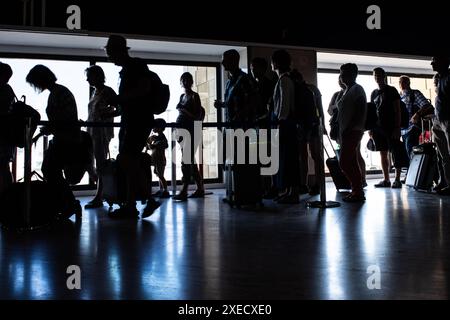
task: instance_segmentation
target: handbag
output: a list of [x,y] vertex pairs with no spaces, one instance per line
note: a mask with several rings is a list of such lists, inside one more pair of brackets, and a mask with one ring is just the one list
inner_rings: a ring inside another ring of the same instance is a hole
[[336,109],[334,109],[333,113],[329,121],[330,126],[330,130],[329,135],[331,139],[336,141],[338,139],[339,133],[338,113],[338,110]]

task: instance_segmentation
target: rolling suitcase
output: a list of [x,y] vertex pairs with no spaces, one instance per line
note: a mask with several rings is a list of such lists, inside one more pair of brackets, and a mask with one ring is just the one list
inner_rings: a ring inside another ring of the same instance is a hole
[[331,158],[329,154],[324,145],[323,148],[327,155],[328,159],[326,160],[326,164],[328,168],[331,177],[333,181],[338,192],[341,190],[350,190],[351,186],[350,182],[343,173],[340,167],[336,151],[333,147],[332,142],[327,133],[326,135],[335,154],[335,156]]
[[[126,200],[126,182],[124,174],[120,168],[118,162],[120,161],[118,156],[118,160],[110,159],[107,160],[99,173],[103,180],[103,197],[110,207],[110,210],[114,204],[122,205]],[[141,179],[137,182],[136,199],[134,200],[144,202],[151,198],[152,184],[151,161],[151,157],[146,153],[141,153],[139,169],[142,174],[138,176]]]
[[224,201],[233,207],[234,206],[238,207],[245,205],[258,205],[262,206],[262,198],[261,183],[260,166],[252,164],[232,164],[234,165],[227,164],[226,169],[228,172],[227,191],[227,195]]
[[[413,148],[413,156],[411,160],[407,175],[405,184],[417,190],[428,191],[432,190],[434,180],[437,170],[437,158],[436,145],[431,140],[431,135],[429,138],[425,140],[425,142]],[[424,124],[422,119],[422,132],[421,136],[425,136]],[[431,128],[430,119],[427,126]]]

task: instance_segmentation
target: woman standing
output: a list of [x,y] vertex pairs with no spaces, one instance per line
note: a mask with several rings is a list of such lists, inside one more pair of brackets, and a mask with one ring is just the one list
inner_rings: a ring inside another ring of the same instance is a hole
[[197,190],[189,196],[189,198],[203,198],[205,194],[203,181],[195,161],[195,154],[201,142],[202,141],[195,141],[194,130],[194,121],[202,121],[204,117],[204,110],[201,104],[200,98],[198,94],[192,90],[193,82],[193,77],[188,71],[182,74],[180,79],[181,85],[184,89],[185,92],[180,96],[180,101],[177,106],[179,113],[176,121],[180,128],[187,130],[189,133],[191,138],[190,145],[186,140],[184,143],[181,137],[178,141],[181,147],[182,153],[187,152],[186,148],[190,148],[190,159],[189,163],[185,163],[182,159],[182,178],[183,186],[179,193],[173,197],[174,200],[181,201],[186,201],[188,197],[187,193],[188,187],[192,176],[193,177],[197,186]]
[[[114,109],[110,106],[112,101],[116,101],[116,94],[113,89],[105,85],[105,75],[103,70],[100,66],[94,65],[86,69],[86,76],[89,84],[94,90],[88,105],[88,117],[87,121],[92,122],[98,122],[113,123],[113,115]],[[95,162],[95,166],[89,172],[90,177],[97,181],[97,192],[94,198],[84,206],[86,209],[91,208],[98,208],[103,206],[103,183],[101,177],[96,173],[101,169],[107,158],[109,153],[109,144],[114,135],[114,127],[88,127],[87,131],[91,135],[93,146]]]
[[43,65],[37,65],[31,69],[26,78],[26,81],[39,92],[46,90],[50,91],[48,99],[46,111],[50,125],[41,128],[41,133],[45,135],[53,135],[53,139],[50,141],[48,149],[45,151],[42,166],[42,172],[47,181],[52,188],[55,200],[61,211],[63,217],[69,217],[76,213],[76,217],[81,217],[81,209],[80,202],[76,200],[71,190],[68,182],[63,175],[64,166],[75,156],[73,146],[79,145],[81,141],[81,132],[80,127],[68,124],[71,122],[77,122],[78,118],[76,101],[71,91],[64,86],[56,83],[57,79],[53,72],[47,67]]

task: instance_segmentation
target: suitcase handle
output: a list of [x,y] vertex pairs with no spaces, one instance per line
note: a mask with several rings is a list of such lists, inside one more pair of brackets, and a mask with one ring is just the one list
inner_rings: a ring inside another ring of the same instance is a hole
[[[333,146],[331,139],[327,132],[325,132],[325,134],[327,137],[330,143],[330,145],[336,157],[337,157],[337,153]],[[323,143],[322,141],[322,146],[324,150],[327,155],[328,158],[330,158],[330,156],[328,152]]]
[[[422,118],[421,119],[421,134],[423,141],[423,143],[430,142],[432,142],[433,138],[432,140],[432,119],[429,117],[424,117]],[[428,121],[428,126],[430,134],[430,140],[427,140],[425,139],[426,137],[424,126],[424,121]]]

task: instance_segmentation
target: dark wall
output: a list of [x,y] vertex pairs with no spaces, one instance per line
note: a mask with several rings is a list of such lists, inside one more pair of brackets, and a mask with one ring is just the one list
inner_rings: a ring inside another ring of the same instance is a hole
[[[69,4],[79,4],[82,10],[82,28],[89,31],[114,32],[120,33],[197,38],[243,42],[251,42],[379,52],[418,55],[431,55],[437,51],[450,52],[449,43],[450,24],[447,17],[450,15],[443,1],[433,3],[429,1],[411,4],[404,1],[393,1],[385,2],[375,1],[354,3],[349,1],[344,1],[329,3],[322,1],[277,0],[268,6],[266,1],[174,1],[139,1],[135,0],[119,1],[89,1],[47,0],[47,27],[65,28],[66,15],[65,10]],[[22,25],[22,0],[9,0],[6,10],[0,10],[0,25]],[[368,30],[366,26],[367,17],[366,10],[369,4],[378,4],[381,9],[382,30]],[[39,26],[40,16],[39,5],[42,0],[35,0],[37,11],[35,21]]]

